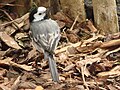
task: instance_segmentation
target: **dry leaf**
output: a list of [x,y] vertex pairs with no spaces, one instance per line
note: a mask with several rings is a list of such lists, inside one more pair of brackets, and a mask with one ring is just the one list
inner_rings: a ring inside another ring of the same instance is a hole
[[[100,62],[101,58],[99,57],[92,57],[94,58],[90,57],[88,57],[84,60],[79,61],[75,64],[77,64],[77,66],[82,65],[86,65],[91,64],[96,62]],[[90,55],[93,56],[95,55]]]
[[120,74],[120,66],[116,66],[116,67],[109,71],[98,73],[97,77],[98,76],[100,77],[107,76],[119,76]]
[[68,65],[68,66],[64,68],[64,71],[68,71],[75,67],[75,64],[70,64],[72,65]]
[[63,53],[59,54],[60,61],[63,61],[67,59],[68,58],[67,54]]
[[106,53],[105,56],[107,56],[113,53],[120,51],[120,47],[118,48],[117,48],[113,50]]
[[4,32],[0,32],[0,37],[2,40],[3,41],[9,46],[16,49],[21,49],[21,48],[13,38],[8,35]]
[[102,72],[97,74],[98,77],[111,76],[117,76],[115,75],[119,76],[120,75],[120,71],[110,71],[106,72]]
[[28,32],[30,25],[28,18],[27,20],[25,20],[23,28],[23,30],[27,30]]
[[60,29],[64,27],[65,27],[65,23],[61,21],[57,21],[59,20],[55,21],[57,22],[60,28]]
[[87,26],[91,31],[92,32],[97,32],[97,30],[94,26],[92,22],[89,20],[87,22]]
[[75,47],[68,47],[67,52],[68,50],[69,54],[78,54],[78,52]]
[[68,23],[72,23],[72,21],[62,12],[57,12],[55,16],[54,14],[54,18],[60,21],[63,21]]
[[28,88],[31,89],[35,88],[37,85],[32,82],[28,81],[24,81],[19,84],[19,88],[25,88],[25,90]]
[[76,66],[77,66],[79,71],[80,71],[79,68],[81,68],[81,73],[83,73],[83,75],[88,76],[86,77],[90,76],[90,72],[89,71],[86,67],[86,66],[83,65],[79,63],[79,65],[77,62]]
[[25,21],[28,20],[29,16],[29,13],[27,13],[21,17],[17,19],[16,18],[16,23],[17,23],[19,28],[23,27],[26,23]]
[[5,32],[9,35],[13,34],[16,30],[15,28],[11,26],[7,26],[5,29]]
[[28,40],[28,35],[27,37],[26,33],[17,33],[15,36],[15,40],[17,41],[20,46],[25,47],[24,43],[22,43],[26,40]]
[[108,48],[118,46],[120,46],[120,39],[116,39],[118,40],[112,40],[107,42],[101,43],[103,44],[99,47],[104,48]]
[[65,81],[65,77],[61,76],[59,76],[59,80],[61,81]]
[[19,29],[20,28],[24,26],[24,22],[20,22],[22,23],[18,24]]
[[111,84],[109,85],[106,86],[110,89],[108,90],[119,90],[117,89]]
[[33,50],[29,51],[27,58],[28,60],[32,58],[37,55],[36,49],[34,47]]
[[45,89],[41,86],[38,86],[34,89],[37,90],[43,90]]
[[77,42],[79,43],[71,44],[69,45],[60,49],[55,50],[55,54],[62,53],[60,52],[64,52],[70,47],[76,47],[82,44],[80,43],[82,42]]
[[11,90],[11,89],[4,85],[0,84],[0,90]]
[[71,43],[76,43],[80,40],[78,36],[78,35],[72,33],[70,34],[66,34],[68,39]]
[[17,90],[19,86],[20,82],[20,80],[21,76],[18,76],[14,83],[11,87],[11,90]]
[[85,90],[84,86],[82,85],[77,85],[76,87],[80,90]]
[[12,58],[7,58],[3,60],[0,60],[0,65],[10,65],[8,66],[12,65],[12,66],[20,68],[27,71],[31,71],[32,70],[32,66],[22,65],[16,63],[10,60],[14,59]]

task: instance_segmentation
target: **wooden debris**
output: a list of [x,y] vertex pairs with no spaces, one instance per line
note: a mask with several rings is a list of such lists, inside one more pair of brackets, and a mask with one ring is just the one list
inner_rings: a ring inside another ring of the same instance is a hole
[[80,43],[82,42],[77,42],[79,43],[71,44],[69,45],[60,49],[57,49],[55,52],[56,54],[64,52],[70,47],[76,47],[82,44]]
[[96,75],[100,77],[109,76],[120,76],[120,66],[117,66],[112,69],[112,70],[104,72],[99,73]]
[[21,49],[21,48],[14,39],[5,33],[4,32],[0,32],[0,38],[9,46],[16,49]]
[[75,64],[70,64],[72,65],[68,65],[68,66],[64,68],[64,71],[68,71],[75,67]]
[[34,89],[37,90],[43,90],[45,89],[41,86],[38,86]]
[[12,58],[7,58],[3,60],[0,60],[0,66],[6,65],[10,66],[11,65],[17,68],[19,68],[27,71],[31,71],[32,69],[32,67],[31,66],[23,65],[18,64],[10,60],[14,59]]
[[[21,22],[23,22],[28,19],[29,15],[29,13],[27,13],[20,18],[18,18],[16,19],[6,23],[0,24],[0,27],[8,25],[12,23],[17,22],[18,23],[19,21],[20,26],[18,25],[17,24],[18,28],[21,28],[24,24],[21,25]],[[29,24],[29,23],[28,22],[28,24]]]
[[17,90],[20,83],[20,80],[21,76],[18,76],[18,77],[15,81],[13,85],[11,86],[11,90]]
[[100,47],[101,48],[105,49],[108,48],[118,46],[120,46],[120,39],[115,39],[117,40],[113,40],[106,42],[102,43]]
[[94,33],[98,31],[94,26],[93,23],[89,20],[85,22],[87,22],[87,25],[86,25],[91,31],[92,32]]
[[[70,90],[68,89],[75,90],[94,90],[105,89],[103,90],[112,89],[110,90],[118,88],[117,89],[119,90],[120,84],[119,86],[120,66],[120,32],[115,34],[101,35],[94,25],[90,20],[87,20],[82,23],[78,23],[79,17],[81,17],[79,13],[76,14],[73,22],[72,20],[62,12],[58,12],[54,17],[58,23],[60,27],[61,31],[61,39],[59,43],[59,45],[56,51],[55,52],[55,59],[57,66],[59,74],[59,83],[55,83],[52,81],[47,60],[45,62],[43,52],[37,52],[34,46],[32,46],[32,42],[30,38],[29,29],[29,13],[27,13],[21,17],[14,20],[13,21],[14,13],[15,12],[8,13],[9,9],[7,12],[1,14],[3,15],[7,15],[7,17],[5,21],[4,20],[0,20],[0,72],[0,90],[23,90],[21,89],[29,90],[27,89],[34,90]],[[12,7],[16,8],[16,4],[10,3],[6,4],[3,4],[8,6],[11,5],[15,5]],[[16,29],[15,26],[16,28],[15,24],[16,22],[17,27]],[[6,20],[10,20],[11,21],[6,21]],[[7,9],[2,9],[5,10]],[[0,16],[3,17],[5,16]]]

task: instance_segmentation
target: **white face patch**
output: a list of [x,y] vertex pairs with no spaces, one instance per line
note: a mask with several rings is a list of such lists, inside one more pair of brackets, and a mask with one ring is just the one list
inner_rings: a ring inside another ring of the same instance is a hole
[[38,12],[42,13],[46,11],[46,8],[44,7],[38,7]]
[[33,22],[39,21],[43,19],[44,19],[44,18],[46,14],[46,8],[44,7],[38,7],[37,12],[38,13],[34,14],[34,18]]

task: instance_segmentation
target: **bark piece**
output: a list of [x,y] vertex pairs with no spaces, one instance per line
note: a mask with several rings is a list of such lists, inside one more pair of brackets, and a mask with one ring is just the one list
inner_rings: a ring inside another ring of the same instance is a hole
[[101,34],[104,34],[115,33],[119,31],[118,19],[116,7],[116,3],[115,0],[110,0],[112,1],[106,0],[92,0],[93,4],[94,18],[97,28],[100,30]]
[[86,16],[85,11],[84,4],[84,0],[60,0],[61,5],[63,12],[68,16],[72,16],[69,18],[73,18],[71,19],[75,20],[75,18],[79,15],[78,21],[81,22],[85,21]]
[[4,32],[2,33],[1,31],[0,36],[0,38],[9,46],[16,49],[21,49],[21,48],[14,39],[5,33]]
[[120,39],[116,39],[118,40],[113,40],[106,42],[102,43],[100,47],[101,48],[105,49],[106,48],[115,47],[116,46],[120,46]]

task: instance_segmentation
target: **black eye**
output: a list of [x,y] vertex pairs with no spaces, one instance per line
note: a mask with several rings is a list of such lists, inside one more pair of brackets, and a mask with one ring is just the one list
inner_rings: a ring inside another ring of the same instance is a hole
[[42,13],[39,13],[40,16]]

